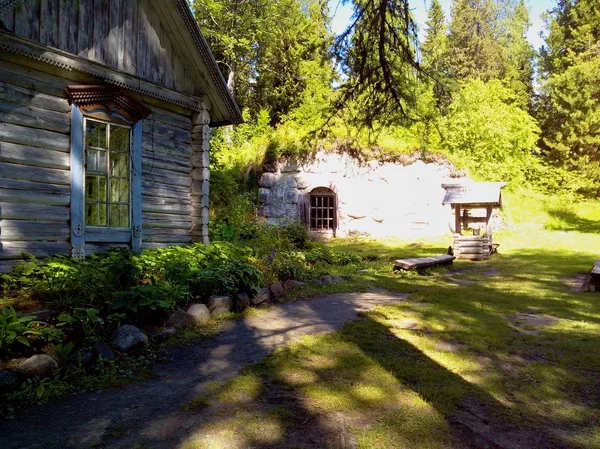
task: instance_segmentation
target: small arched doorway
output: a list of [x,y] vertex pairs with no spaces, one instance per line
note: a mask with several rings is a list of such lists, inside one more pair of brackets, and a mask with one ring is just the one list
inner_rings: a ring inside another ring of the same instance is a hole
[[310,192],[309,225],[311,231],[323,233],[331,232],[335,236],[337,224],[337,197],[334,191],[329,188],[323,187],[317,187]]

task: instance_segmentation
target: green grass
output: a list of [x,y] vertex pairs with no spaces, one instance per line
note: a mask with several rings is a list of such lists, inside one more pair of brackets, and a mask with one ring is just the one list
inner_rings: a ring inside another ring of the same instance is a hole
[[[335,333],[304,338],[247,368],[240,377],[204,393],[213,419],[194,433],[184,447],[309,447],[309,437],[320,438],[330,447],[342,447],[352,442],[359,448],[452,448],[458,441],[453,423],[463,409],[492,422],[492,428],[524,429],[541,436],[550,447],[600,448],[600,423],[597,416],[600,399],[600,295],[568,290],[565,280],[589,271],[600,250],[600,202],[577,203],[528,195],[506,195],[508,228],[494,235],[501,252],[486,262],[456,261],[451,270],[439,269],[424,276],[413,273],[391,273],[392,262],[395,258],[445,253],[451,238],[419,242],[360,240],[337,240],[331,243],[334,247],[355,252],[370,260],[354,272],[350,281],[327,289],[362,290],[371,285],[411,294],[406,302],[373,310]],[[557,319],[547,326],[519,321],[519,314],[548,315]],[[411,318],[419,325],[407,331],[397,324]],[[311,287],[298,292],[295,297],[315,294]]]

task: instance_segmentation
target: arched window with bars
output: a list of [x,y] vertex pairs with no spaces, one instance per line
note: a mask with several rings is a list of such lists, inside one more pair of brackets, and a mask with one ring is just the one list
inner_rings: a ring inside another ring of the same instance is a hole
[[317,187],[310,192],[310,209],[309,222],[311,231],[333,231],[335,234],[337,219],[337,196],[334,191],[329,188],[323,187]]

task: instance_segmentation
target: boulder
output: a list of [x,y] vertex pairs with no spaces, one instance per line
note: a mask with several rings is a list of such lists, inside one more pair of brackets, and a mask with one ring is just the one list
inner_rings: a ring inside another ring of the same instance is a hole
[[235,297],[235,310],[237,311],[241,311],[249,307],[250,303],[250,299],[248,295],[244,292],[238,292]]
[[180,310],[176,310],[176,311],[172,313],[167,322],[168,327],[182,327],[191,326],[195,324],[196,322],[194,317],[188,313],[184,311]]
[[86,367],[92,364],[96,358],[96,354],[92,351],[87,351],[82,354],[80,358],[81,364],[82,366]]
[[285,192],[284,199],[286,203],[291,204],[297,204],[298,202],[298,194],[296,190],[294,189],[290,189]]
[[275,283],[274,283],[270,286],[270,290],[274,297],[278,298],[286,295],[284,288],[281,283],[277,282]]
[[124,352],[128,352],[137,348],[148,346],[148,337],[136,327],[131,325],[123,325],[116,332],[112,342],[113,347],[118,350]]
[[233,301],[231,297],[225,296],[214,295],[208,298],[207,304],[208,310],[213,314],[216,309],[224,310],[228,312],[232,309],[233,305]]
[[44,354],[37,354],[27,359],[19,368],[20,373],[28,377],[36,376],[45,377],[50,376],[54,370],[58,368],[58,363],[51,356]]
[[93,348],[97,355],[103,359],[108,361],[112,361],[116,358],[114,353],[113,352],[107,344],[103,342],[96,342]]
[[273,173],[277,172],[278,168],[277,163],[275,162],[273,163],[267,163],[263,165],[263,171]]
[[216,317],[220,315],[226,314],[231,312],[231,309],[226,307],[216,307],[209,313],[211,313],[211,317]]
[[48,310],[41,310],[39,311],[27,314],[27,315],[35,317],[35,320],[47,322],[53,318],[54,314],[52,311]]
[[306,283],[300,281],[294,280],[286,280],[283,285],[285,290],[288,291],[306,285]]
[[167,340],[172,336],[176,334],[176,330],[173,326],[155,334],[151,337],[154,341],[158,341],[158,342]]
[[259,186],[263,188],[269,188],[273,187],[276,183],[279,177],[276,174],[267,172],[263,174],[259,180]]
[[296,175],[295,178],[296,183],[296,187],[299,189],[306,189],[309,185],[308,181],[301,175]]
[[309,282],[312,284],[318,286],[322,286],[324,282],[319,279],[313,279]]
[[188,308],[187,313],[193,317],[195,324],[202,324],[206,322],[210,319],[210,312],[208,308],[205,304],[194,304]]
[[333,283],[333,279],[331,275],[324,275],[323,277],[322,275],[320,279],[323,285],[329,284]]
[[258,193],[258,195],[260,203],[264,203],[268,202],[270,195],[270,193],[271,189],[267,188],[259,188]]
[[338,283],[343,282],[342,278],[336,275],[331,275],[332,283]]
[[252,305],[258,305],[265,302],[269,301],[271,298],[271,291],[267,288],[261,288],[254,297],[250,300]]
[[2,370],[0,373],[0,393],[4,393],[11,392],[17,389],[21,383],[19,378],[17,374],[12,371],[6,370]]

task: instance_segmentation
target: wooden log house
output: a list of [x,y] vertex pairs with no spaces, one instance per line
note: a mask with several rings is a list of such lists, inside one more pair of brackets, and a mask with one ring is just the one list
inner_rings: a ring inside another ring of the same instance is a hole
[[[505,186],[505,182],[475,182],[467,184],[441,184],[446,191],[442,204],[451,206],[454,212],[454,219],[453,229],[454,233],[453,246],[454,255],[459,259],[482,260],[488,259],[497,245],[493,243],[492,230],[492,214],[494,209],[502,207],[501,189]],[[472,230],[472,235],[463,235],[468,230]]]
[[5,271],[29,254],[38,257],[61,253],[79,257],[114,246],[129,247],[136,251],[163,246],[208,241],[209,150],[210,127],[241,123],[241,115],[210,50],[185,0],[0,0],[0,271]]

